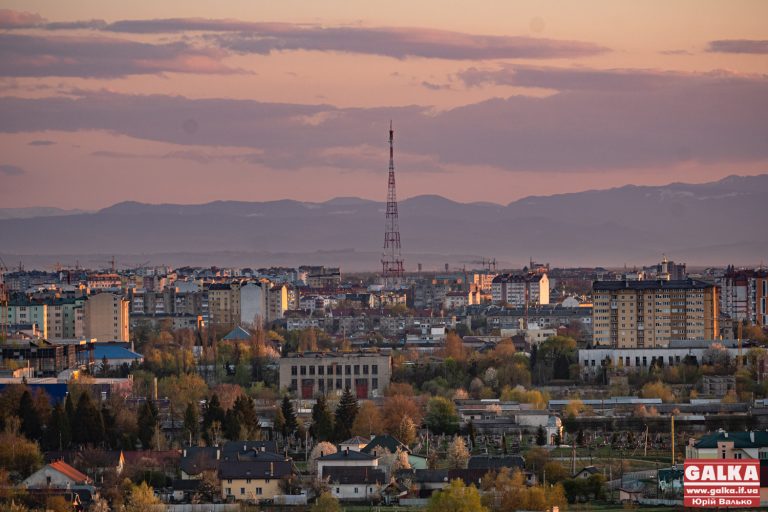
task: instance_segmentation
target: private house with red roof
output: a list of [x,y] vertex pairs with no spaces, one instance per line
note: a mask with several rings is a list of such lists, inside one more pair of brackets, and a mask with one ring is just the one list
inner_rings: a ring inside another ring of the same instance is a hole
[[45,488],[68,489],[81,485],[87,485],[91,483],[90,478],[62,460],[58,460],[50,463],[34,473],[22,482],[22,486],[28,488]]

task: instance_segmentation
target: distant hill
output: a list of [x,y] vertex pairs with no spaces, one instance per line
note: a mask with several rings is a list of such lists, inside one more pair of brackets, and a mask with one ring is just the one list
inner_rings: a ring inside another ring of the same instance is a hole
[[53,216],[70,215],[82,213],[86,213],[86,210],[72,209],[63,209],[52,207],[29,207],[25,208],[0,208],[0,219],[28,218]]
[[[732,176],[708,184],[674,184],[654,187],[626,186],[618,188],[548,196],[527,197],[504,206],[491,203],[460,203],[438,196],[419,196],[399,202],[400,226],[407,270],[415,270],[417,261],[431,269],[445,264],[472,267],[478,257],[493,257],[506,266],[521,266],[531,258],[559,265],[600,265],[645,264],[657,261],[663,253],[673,259],[691,264],[750,263],[768,260],[768,175],[744,177]],[[62,214],[0,220],[0,249],[12,262],[22,258],[27,265],[79,259],[84,264],[102,254],[135,263],[142,261],[171,264],[270,265],[274,264],[335,263],[349,270],[377,270],[383,241],[384,203],[355,198],[337,198],[320,204],[288,200],[264,202],[219,201],[196,205],[120,203],[93,213]]]

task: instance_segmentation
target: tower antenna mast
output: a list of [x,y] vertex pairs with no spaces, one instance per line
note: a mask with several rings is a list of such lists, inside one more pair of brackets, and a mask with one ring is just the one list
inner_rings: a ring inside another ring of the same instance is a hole
[[404,272],[400,238],[394,167],[393,134],[392,122],[390,120],[389,139],[389,158],[388,189],[386,211],[386,221],[384,245],[382,259],[382,277],[386,288],[394,288],[401,284]]

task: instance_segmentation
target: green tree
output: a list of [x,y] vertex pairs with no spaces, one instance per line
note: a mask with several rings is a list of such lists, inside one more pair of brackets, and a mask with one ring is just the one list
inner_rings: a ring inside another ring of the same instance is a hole
[[108,448],[113,448],[117,447],[120,434],[117,429],[115,414],[112,411],[105,403],[102,406],[100,411],[104,428],[104,440]]
[[44,437],[44,447],[48,450],[63,450],[69,447],[71,440],[71,431],[68,418],[62,404],[58,403],[53,410]]
[[198,409],[192,402],[188,402],[187,405],[184,416],[184,429],[187,439],[191,446],[196,445],[198,440],[200,427],[200,423]]
[[152,487],[148,486],[146,482],[142,482],[138,485],[133,485],[131,488],[128,500],[128,504],[126,508],[126,512],[148,512],[153,509],[153,505],[161,504],[160,500],[154,495],[154,491]]
[[536,444],[539,446],[543,446],[547,444],[546,433],[546,432],[543,426],[539,425],[539,426],[536,432]]
[[333,417],[328,407],[324,396],[319,396],[316,402],[312,409],[312,423],[310,431],[316,441],[326,441],[332,438],[334,430],[333,421]]
[[346,388],[337,406],[335,413],[335,436],[337,440],[342,441],[351,437],[351,430],[359,408],[357,400],[349,388]]
[[284,436],[295,433],[297,429],[298,424],[295,411],[289,397],[285,394],[281,406],[281,410],[284,420],[282,432]]
[[21,432],[29,438],[33,440],[40,440],[42,433],[42,424],[38,412],[35,407],[32,397],[28,389],[25,389],[20,399],[17,415],[21,420]]
[[203,417],[203,436],[207,444],[210,445],[214,444],[214,440],[211,432],[215,424],[223,425],[225,421],[225,412],[221,405],[219,397],[217,393],[214,393],[206,405]]
[[90,444],[94,445],[98,445],[102,443],[104,439],[104,428],[103,419],[99,410],[94,403],[88,391],[80,394],[75,411],[74,420],[72,427],[73,439],[75,443],[82,445]]
[[486,512],[489,510],[482,505],[480,494],[474,485],[466,486],[461,479],[453,479],[449,485],[442,490],[433,494],[429,501],[426,512]]
[[260,438],[260,428],[257,415],[252,400],[245,395],[240,395],[235,401],[234,406],[226,413],[225,428],[225,432],[228,438],[232,440],[252,440]]
[[75,407],[73,401],[74,399],[72,393],[68,393],[65,400],[65,404],[64,408],[67,420],[71,428],[74,423],[75,419]]
[[342,509],[338,500],[331,493],[326,491],[321,494],[317,499],[315,503],[311,508],[311,512],[341,512]]
[[151,449],[155,447],[155,436],[158,424],[158,410],[151,400],[145,400],[139,410],[137,424],[138,422],[138,436],[144,449]]
[[459,419],[453,402],[446,398],[437,396],[430,399],[427,408],[426,422],[429,428],[433,433],[440,434],[454,434],[458,429],[458,425]]

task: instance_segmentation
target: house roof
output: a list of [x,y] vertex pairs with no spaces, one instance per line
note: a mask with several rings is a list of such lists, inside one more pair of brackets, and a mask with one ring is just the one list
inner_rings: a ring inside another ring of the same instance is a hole
[[278,452],[276,441],[230,441],[223,444],[222,447],[221,458],[224,460],[236,460],[238,454],[243,454],[254,451],[262,451],[274,453]]
[[137,360],[143,358],[143,356],[124,347],[109,343],[94,343],[94,360],[99,361],[105,357],[108,359],[133,359]]
[[317,459],[319,462],[352,460],[357,461],[369,461],[376,460],[378,457],[372,454],[346,449],[335,453],[323,456]]
[[397,480],[403,480],[408,479],[414,482],[422,483],[447,482],[448,480],[448,469],[401,469],[396,472],[396,476]]
[[323,476],[328,479],[330,483],[345,484],[361,484],[386,483],[385,474],[383,470],[365,466],[361,467],[329,466],[323,468]]
[[522,456],[518,455],[497,456],[485,455],[477,455],[470,457],[468,463],[468,469],[498,469],[506,467],[511,468],[524,468],[525,460]]
[[48,464],[48,468],[49,467],[55,470],[64,475],[68,478],[78,483],[85,483],[89,482],[89,478],[84,474],[79,471],[65,462],[61,460]]
[[248,340],[252,337],[251,333],[241,326],[237,326],[221,339],[231,341],[237,341]]
[[175,479],[172,483],[172,488],[176,491],[195,491],[199,488],[202,481],[198,479]]
[[768,447],[768,431],[738,432],[727,432],[721,431],[709,435],[703,436],[699,441],[694,444],[695,448],[717,448],[719,442],[734,442],[734,448],[751,448]]
[[586,472],[590,474],[590,475],[599,473],[599,470],[594,466],[586,466],[576,473],[576,475]]
[[366,437],[360,436],[355,436],[351,438],[346,440],[339,444],[346,445],[366,445],[370,443],[371,439]]
[[284,460],[275,462],[253,461],[221,461],[219,465],[219,479],[246,479],[251,478],[255,479],[274,478],[280,478],[293,474],[293,467],[290,461]]
[[182,456],[180,464],[182,471],[189,475],[197,475],[207,470],[214,470],[218,468],[218,461],[215,453],[220,449],[216,447],[185,447],[186,456]]
[[393,436],[385,434],[373,438],[361,451],[365,453],[382,453],[384,448],[393,453],[399,448],[404,451],[410,451],[407,446]]

